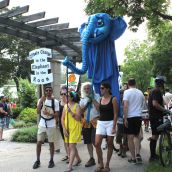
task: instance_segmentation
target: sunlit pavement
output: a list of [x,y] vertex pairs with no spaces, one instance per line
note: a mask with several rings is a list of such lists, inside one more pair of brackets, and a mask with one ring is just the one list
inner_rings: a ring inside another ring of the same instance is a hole
[[[55,153],[54,161],[55,163],[55,167],[51,169],[48,168],[49,156],[49,148],[47,143],[46,143],[42,146],[41,159],[41,167],[35,170],[32,169],[33,164],[36,159],[36,151],[35,153],[36,144],[32,144],[18,143],[10,142],[9,139],[14,130],[12,129],[9,130],[4,130],[4,135],[5,141],[1,141],[0,144],[0,172],[30,172],[34,171],[41,172],[62,172],[66,170],[67,169],[67,165],[66,163],[61,161],[61,160],[65,155],[64,148],[63,150],[63,145],[61,142],[61,152],[59,153]],[[111,172],[144,172],[145,165],[148,163],[149,155],[149,143],[146,139],[151,135],[148,133],[144,133],[144,139],[142,142],[142,148],[141,153],[143,160],[143,165],[135,165],[131,164],[127,161],[130,156],[129,152],[127,152],[127,158],[119,158],[116,152],[114,152],[112,157],[110,166],[111,170]],[[80,156],[82,160],[82,164],[80,166],[76,167],[75,167],[73,171],[78,172],[93,172],[96,166],[86,168],[85,165],[89,158],[87,151],[87,149],[85,145],[81,143],[82,144],[78,144],[78,151]],[[105,159],[107,150],[103,150],[104,159]],[[94,156],[96,157],[95,150],[94,152]]]

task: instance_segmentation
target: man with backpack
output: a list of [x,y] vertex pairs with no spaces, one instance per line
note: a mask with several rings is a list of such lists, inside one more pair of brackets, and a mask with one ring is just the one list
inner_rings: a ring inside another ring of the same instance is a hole
[[45,92],[45,96],[42,96],[41,99],[39,99],[37,106],[37,111],[40,116],[40,120],[38,126],[37,141],[37,145],[36,149],[37,159],[34,164],[33,167],[33,169],[37,169],[40,165],[40,161],[41,147],[43,142],[44,142],[46,134],[47,134],[49,144],[50,148],[50,159],[49,163],[48,168],[52,168],[54,167],[54,163],[53,159],[54,155],[54,145],[56,129],[56,122],[58,118],[59,104],[58,100],[54,99],[53,95],[52,97],[53,90],[51,86],[46,86],[44,90]]

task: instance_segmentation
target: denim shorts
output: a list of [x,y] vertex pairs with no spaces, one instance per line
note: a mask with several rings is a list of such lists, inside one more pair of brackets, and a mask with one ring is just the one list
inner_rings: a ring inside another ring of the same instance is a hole
[[6,123],[6,122],[5,118],[0,118],[0,128],[3,129],[5,127]]

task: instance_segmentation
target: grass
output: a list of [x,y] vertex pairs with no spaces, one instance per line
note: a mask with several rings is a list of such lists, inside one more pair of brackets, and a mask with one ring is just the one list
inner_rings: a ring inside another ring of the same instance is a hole
[[157,162],[152,162],[147,165],[145,171],[146,172],[172,172],[172,163],[171,165],[167,167],[163,167],[160,163],[161,162],[155,161]]

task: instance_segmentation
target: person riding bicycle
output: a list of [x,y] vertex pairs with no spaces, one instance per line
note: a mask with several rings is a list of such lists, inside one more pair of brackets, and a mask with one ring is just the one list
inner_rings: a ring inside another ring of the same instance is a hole
[[168,113],[169,113],[169,110],[165,109],[164,106],[163,98],[164,90],[164,85],[165,81],[164,77],[160,76],[157,76],[155,79],[155,88],[151,90],[148,101],[148,107],[151,126],[152,133],[152,137],[150,139],[150,157],[149,161],[154,161],[159,159],[158,155],[156,153],[156,146],[157,142],[160,132],[157,131],[157,127],[163,123],[163,116]]

